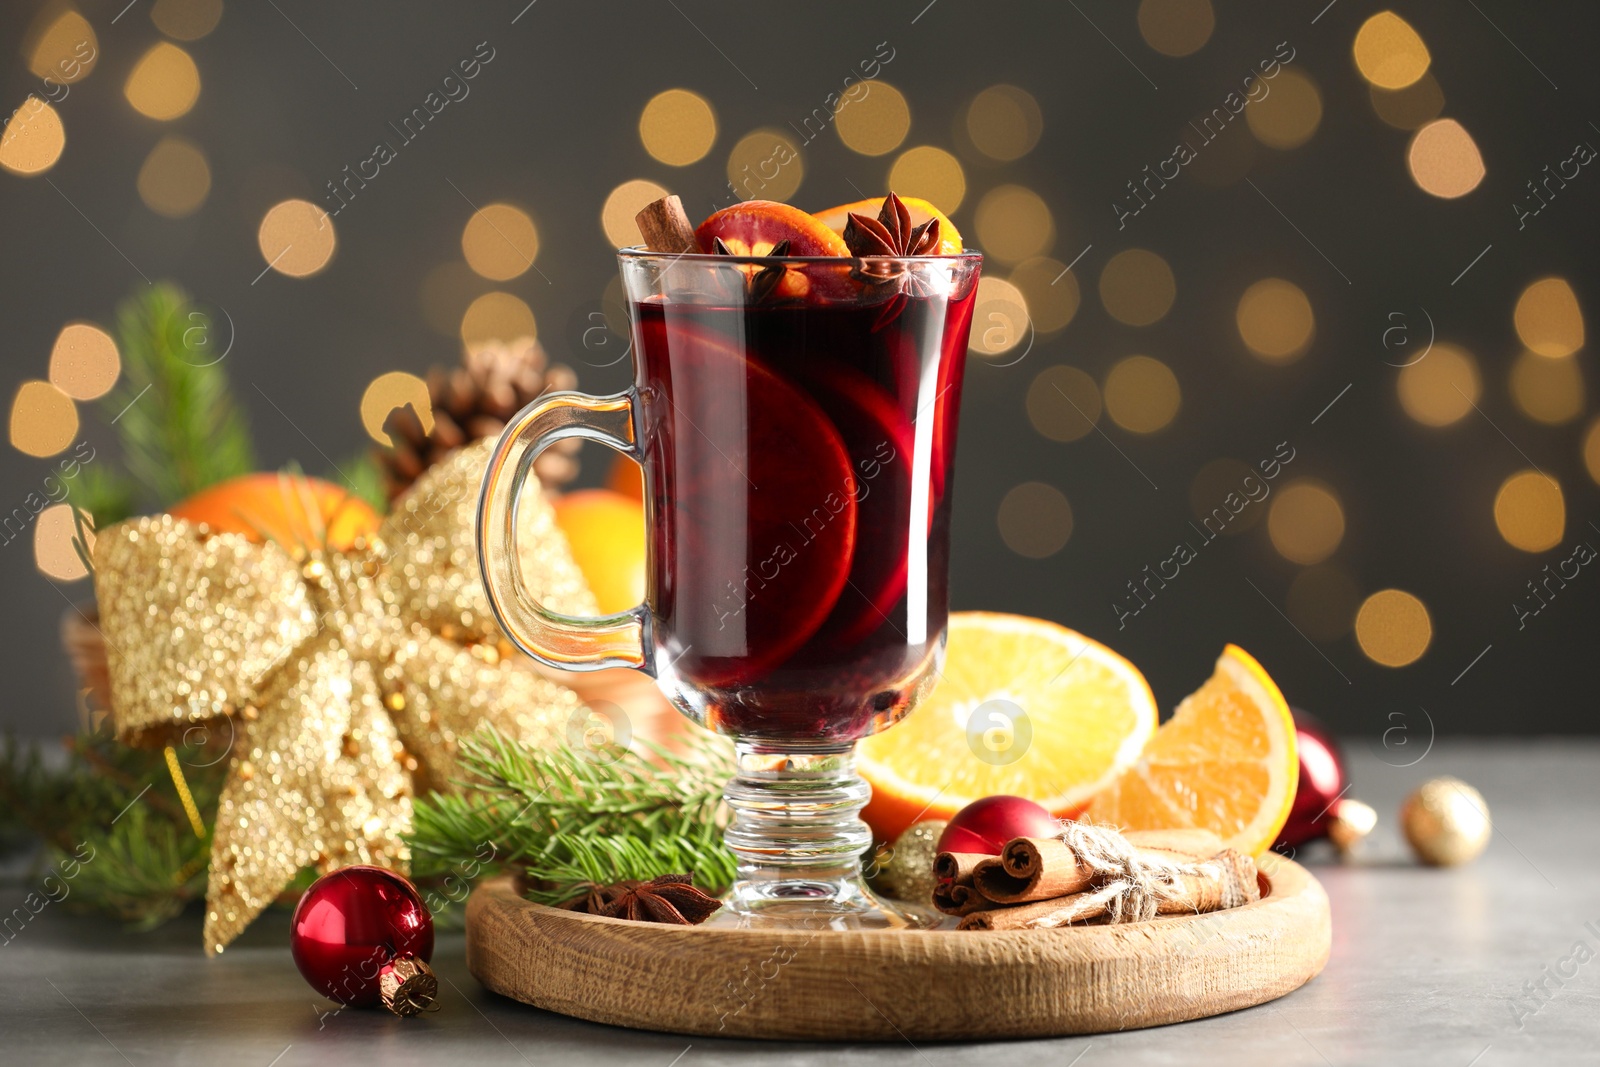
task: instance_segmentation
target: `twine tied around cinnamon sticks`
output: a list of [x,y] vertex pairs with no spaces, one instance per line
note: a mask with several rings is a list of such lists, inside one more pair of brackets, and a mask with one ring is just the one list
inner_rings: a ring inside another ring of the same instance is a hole
[[941,911],[962,917],[960,930],[1043,929],[1093,920],[1115,923],[1145,921],[1158,915],[1221,910],[1260,899],[1256,868],[1252,858],[1226,848],[1215,834],[1204,830],[1137,831],[1124,834],[1112,828],[1064,820],[1057,838],[1014,838],[995,856],[942,852],[935,860],[936,887],[933,901]]

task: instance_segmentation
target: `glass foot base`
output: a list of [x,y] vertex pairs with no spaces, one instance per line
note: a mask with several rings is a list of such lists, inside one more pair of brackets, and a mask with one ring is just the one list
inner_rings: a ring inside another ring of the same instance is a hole
[[723,899],[724,906],[704,925],[721,928],[819,930],[895,930],[930,929],[941,925],[942,917],[932,910],[882,898],[857,879],[826,880],[750,881],[738,883]]

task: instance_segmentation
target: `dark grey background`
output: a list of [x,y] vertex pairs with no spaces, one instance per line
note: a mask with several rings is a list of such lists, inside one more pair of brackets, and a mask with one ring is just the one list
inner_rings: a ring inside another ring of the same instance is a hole
[[[61,105],[69,147],[45,177],[0,174],[4,396],[44,373],[53,337],[70,318],[110,322],[115,304],[143,283],[138,273],[175,280],[231,315],[238,334],[228,365],[268,467],[296,459],[315,473],[364,446],[358,399],[375,374],[453,360],[456,346],[427,328],[416,295],[429,269],[458,257],[471,199],[522,203],[540,227],[539,269],[503,285],[533,306],[547,347],[579,368],[582,388],[606,392],[627,384],[626,366],[585,367],[578,339],[615,268],[597,221],[603,198],[619,181],[644,176],[681,191],[694,215],[725,194],[723,164],[734,141],[752,128],[801,120],[884,40],[896,51],[883,73],[912,103],[911,144],[954,146],[952,122],[976,92],[1003,81],[1028,89],[1043,108],[1044,136],[1030,156],[1004,167],[964,156],[970,191],[955,219],[968,233],[977,199],[1003,181],[1038,190],[1057,217],[1056,259],[1079,262],[1084,302],[1073,324],[1009,368],[969,367],[956,495],[953,605],[1045,615],[1106,641],[1144,668],[1164,709],[1202,680],[1225,640],[1254,651],[1294,701],[1375,745],[1385,728],[1481,733],[1593,732],[1600,689],[1593,667],[1600,577],[1587,573],[1520,633],[1510,602],[1600,514],[1580,453],[1583,421],[1540,427],[1515,412],[1504,379],[1518,348],[1510,311],[1525,284],[1551,272],[1567,278],[1592,314],[1600,178],[1585,173],[1523,233],[1510,207],[1526,180],[1585,140],[1600,144],[1594,54],[1600,11],[1588,3],[1395,3],[1428,43],[1447,108],[1477,138],[1489,175],[1469,197],[1445,202],[1419,192],[1403,167],[1408,135],[1378,122],[1349,54],[1356,27],[1381,6],[1356,0],[1221,4],[1213,39],[1193,57],[1166,59],[1142,43],[1131,2],[744,5],[540,0],[513,22],[527,0],[466,4],[230,2],[215,33],[189,45],[204,82],[198,106],[172,124],[138,117],[120,93],[131,63],[159,38],[144,0],[84,3],[100,40],[100,66]],[[1433,613],[1435,641],[1420,662],[1396,671],[1371,664],[1349,637],[1313,648],[1277,612],[1296,569],[1273,552],[1264,527],[1216,543],[1122,633],[1110,607],[1126,580],[1169,553],[1191,517],[1187,487],[1202,464],[1223,454],[1251,462],[1288,439],[1299,452],[1292,473],[1333,483],[1345,504],[1348,530],[1336,557],[1368,592],[1394,584],[1420,595]],[[1313,140],[1290,153],[1260,149],[1248,174],[1305,236],[1243,181],[1219,189],[1182,179],[1119,234],[1110,205],[1130,176],[1169,153],[1176,129],[1216,103],[1283,40],[1323,92],[1324,118]],[[452,105],[336,219],[339,253],[327,271],[302,281],[262,271],[255,230],[266,207],[289,195],[319,200],[323,182],[357,160],[482,40],[497,50],[465,101]],[[86,583],[50,588],[22,538],[0,548],[2,721],[27,736],[56,733],[74,724],[73,682],[56,633],[66,602],[90,596]],[[1026,386],[1042,367],[1066,361],[1095,375],[1133,351],[1159,356],[1179,374],[1185,405],[1167,431],[1144,438],[1101,424],[1124,458],[1098,433],[1068,445],[1041,439],[1023,413]],[[1421,308],[1480,360],[1484,409],[1446,431],[1421,428],[1401,413],[1380,339],[1389,313]],[[1244,354],[1233,325],[1239,292],[1269,273],[1295,280],[1318,313],[1313,350],[1290,367],[1266,367]],[[1563,546],[1537,557],[1507,547],[1495,531],[1490,506],[1501,479],[1528,464],[1518,451],[1562,483],[1569,513]],[[1177,302],[1162,323],[1138,331],[1110,320],[1093,294],[1101,265],[1129,245],[1159,251],[1177,275]],[[635,131],[645,101],[676,85],[712,101],[721,131],[710,156],[683,170],[650,160]],[[167,131],[199,142],[211,162],[214,189],[198,214],[175,222],[151,213],[133,184],[146,152]],[[1038,562],[1017,557],[1000,541],[995,511],[1008,488],[1032,478],[1060,486],[1074,505],[1075,533],[1062,553]],[[828,134],[806,147],[799,205],[814,209],[883,189],[891,157],[863,158]],[[1,85],[8,113],[35,86],[18,53],[38,0],[8,0],[0,14]],[[51,466],[4,449],[0,513],[39,487]],[[585,477],[599,478],[607,458],[591,450]],[[1456,286],[1450,282],[1489,243],[1494,247]],[[1314,426],[1310,421],[1348,384],[1350,392]]]

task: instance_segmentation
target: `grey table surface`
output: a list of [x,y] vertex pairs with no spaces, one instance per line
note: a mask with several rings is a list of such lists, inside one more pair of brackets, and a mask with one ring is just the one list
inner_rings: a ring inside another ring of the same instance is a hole
[[[1351,746],[1353,793],[1377,807],[1381,823],[1358,862],[1343,864],[1321,853],[1302,856],[1330,894],[1334,924],[1332,956],[1322,976],[1277,1002],[1219,1017],[1141,1031],[988,1045],[902,1041],[880,1044],[798,1044],[727,1040],[624,1030],[556,1016],[488,993],[466,972],[461,934],[442,935],[433,961],[441,980],[440,1011],[408,1021],[369,1011],[338,1011],[303,984],[287,951],[287,915],[269,913],[221,957],[207,961],[200,951],[198,915],[188,915],[151,934],[135,934],[51,905],[0,948],[0,1064],[228,1064],[234,1067],[292,1067],[321,1064],[638,1065],[645,1067],[707,1067],[718,1064],[965,1064],[1003,1056],[1010,1063],[1092,1067],[1100,1063],[1194,1065],[1396,1063],[1455,1067],[1600,1062],[1600,833],[1600,741],[1439,742],[1413,767],[1394,766],[1417,756]],[[1480,788],[1492,808],[1496,833],[1485,855],[1469,866],[1443,871],[1414,865],[1394,824],[1398,802],[1420,780],[1451,773]],[[33,887],[13,877],[0,891],[4,915]]]

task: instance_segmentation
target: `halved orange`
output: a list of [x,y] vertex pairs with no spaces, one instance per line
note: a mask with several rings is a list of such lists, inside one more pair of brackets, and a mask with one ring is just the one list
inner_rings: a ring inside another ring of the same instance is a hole
[[916,820],[947,819],[973,800],[1002,793],[1036,800],[1058,816],[1075,816],[1097,792],[1135,761],[1156,728],[1158,715],[1150,688],[1136,667],[1103,645],[1050,621],[1007,614],[963,612],[950,615],[946,661],[934,691],[905,721],[858,744],[856,764],[875,792],[863,816],[881,838],[892,839]]
[[[805,212],[784,203],[761,200],[749,200],[715,212],[696,229],[696,238],[703,253],[714,253],[718,241],[734,256],[767,256],[786,245],[783,255],[801,257],[846,257],[851,254],[842,237]],[[776,293],[785,299],[805,296],[811,288],[809,275],[799,270],[788,268],[776,286]],[[737,268],[749,278],[761,268],[753,264],[742,264]]]
[[[909,211],[913,227],[919,225],[931,218],[940,219],[940,255],[960,254],[964,248],[961,234],[952,221],[927,200],[913,197],[901,197],[902,201]],[[871,198],[837,206],[814,214],[815,218],[842,237],[850,213],[856,213],[877,219],[886,198]]]
[[1203,828],[1215,831],[1229,847],[1251,855],[1262,853],[1277,839],[1293,803],[1298,777],[1295,727],[1286,700],[1268,674],[1249,653],[1231,644],[1225,648],[1210,679],[1181,703],[1171,720],[1162,725],[1136,764],[1097,796],[1084,814],[1095,821],[1129,829]]
[[696,233],[702,252],[714,252],[714,239],[720,238],[732,254],[742,256],[766,256],[782,241],[789,241],[788,256],[850,256],[841,236],[805,212],[786,204],[762,200],[749,200],[715,212],[697,228]]

